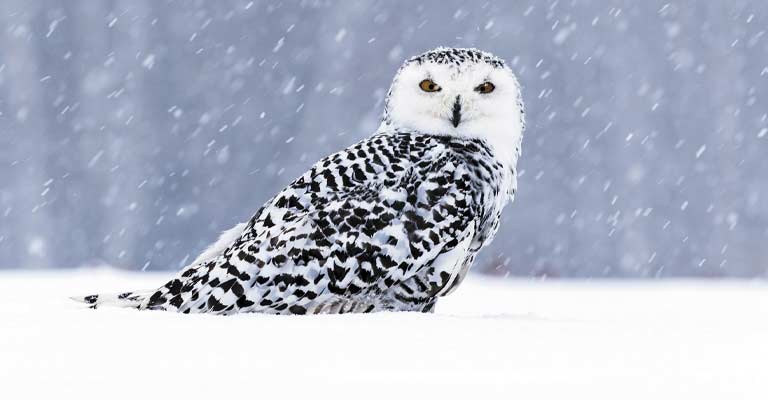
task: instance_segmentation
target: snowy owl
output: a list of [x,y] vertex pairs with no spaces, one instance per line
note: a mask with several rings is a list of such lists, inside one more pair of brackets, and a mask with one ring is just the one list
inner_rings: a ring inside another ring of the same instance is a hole
[[250,220],[223,233],[220,238],[174,278],[158,289],[75,298],[94,307],[105,304],[142,309],[197,313],[231,314],[250,312],[277,314],[309,314],[390,311],[432,312],[438,298],[452,292],[464,278],[479,250],[490,242],[498,229],[501,211],[516,193],[516,162],[519,158],[524,127],[524,112],[519,82],[504,60],[477,49],[438,48],[405,61],[396,74],[386,98],[382,123],[373,135],[318,162],[263,205]]

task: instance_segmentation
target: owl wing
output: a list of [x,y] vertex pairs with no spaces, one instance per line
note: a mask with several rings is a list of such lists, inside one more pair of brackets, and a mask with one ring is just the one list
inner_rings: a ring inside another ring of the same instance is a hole
[[[470,241],[479,212],[469,193],[467,170],[463,163],[435,143],[414,140],[408,135],[377,135],[323,160],[268,202],[250,221],[239,238],[217,258],[183,272],[177,283],[168,282],[176,290],[154,296],[161,306],[166,302],[184,312],[218,312],[256,311],[302,314],[323,303],[327,299],[382,292],[420,274],[437,260],[443,270],[462,255],[454,254]],[[427,291],[438,292],[449,278],[438,273],[434,281],[421,282]]]

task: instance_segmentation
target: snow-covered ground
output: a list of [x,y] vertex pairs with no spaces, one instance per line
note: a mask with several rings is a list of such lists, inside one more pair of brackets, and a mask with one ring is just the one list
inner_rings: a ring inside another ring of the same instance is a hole
[[378,398],[419,399],[453,398],[558,399],[768,399],[768,284],[749,282],[626,282],[494,281],[471,275],[457,292],[439,303],[436,314],[391,314],[287,317],[256,315],[223,317],[114,309],[88,310],[67,299],[69,295],[156,287],[170,274],[117,272],[106,268],[66,272],[0,272],[0,398],[157,399],[243,399],[348,398],[361,399]]

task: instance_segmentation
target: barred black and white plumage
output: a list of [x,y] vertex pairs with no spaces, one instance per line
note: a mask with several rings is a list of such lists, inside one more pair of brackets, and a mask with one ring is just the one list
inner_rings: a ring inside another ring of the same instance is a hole
[[440,48],[409,60],[399,70],[388,96],[382,125],[374,135],[320,161],[261,207],[250,220],[224,233],[216,243],[160,289],[109,296],[95,295],[79,298],[94,307],[107,303],[141,309],[170,310],[185,313],[231,314],[245,312],[288,314],[367,312],[388,310],[432,312],[438,297],[448,294],[461,283],[479,250],[491,241],[498,228],[502,209],[513,198],[516,188],[516,163],[519,156],[524,122],[519,86],[513,74],[501,59],[477,50]]

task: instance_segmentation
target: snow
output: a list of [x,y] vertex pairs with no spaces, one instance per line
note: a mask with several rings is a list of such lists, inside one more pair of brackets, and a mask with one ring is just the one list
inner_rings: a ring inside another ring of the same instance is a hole
[[[528,111],[516,202],[505,210],[496,241],[476,259],[475,271],[520,276],[616,277],[768,277],[768,218],[766,174],[768,162],[768,2],[751,0],[682,2],[656,1],[476,1],[458,0],[403,2],[257,1],[122,1],[93,2],[2,0],[0,8],[0,116],[0,259],[3,267],[66,268],[97,260],[127,268],[170,269],[192,259],[223,230],[253,215],[256,209],[318,160],[371,135],[379,124],[391,80],[404,60],[438,46],[475,47],[503,57],[517,75]],[[742,217],[738,225],[729,224],[730,212]]]
[[578,399],[680,399],[768,399],[768,381],[764,363],[768,360],[768,285],[764,282],[734,281],[669,281],[660,282],[491,280],[471,275],[455,293],[439,302],[436,314],[396,313],[392,314],[285,317],[260,315],[224,317],[150,312],[110,308],[90,310],[66,299],[71,295],[158,287],[170,273],[129,273],[103,268],[58,272],[1,272],[0,282],[0,398],[158,399],[229,398],[364,398],[469,398]]

